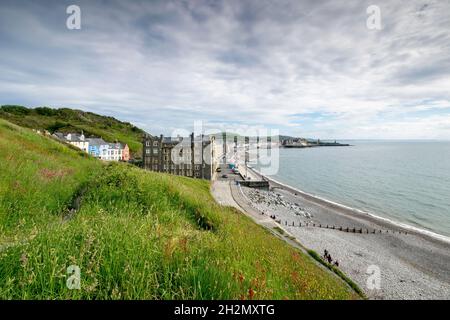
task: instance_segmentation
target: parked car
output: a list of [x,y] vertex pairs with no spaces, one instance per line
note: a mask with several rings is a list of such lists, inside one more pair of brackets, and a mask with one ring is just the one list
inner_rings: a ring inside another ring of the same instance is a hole
[[225,173],[224,175],[223,173],[222,178],[228,178],[228,177]]
[[233,171],[235,174],[239,174],[240,173],[238,169],[234,169]]
[[221,168],[217,168],[216,171],[217,172],[221,172]]

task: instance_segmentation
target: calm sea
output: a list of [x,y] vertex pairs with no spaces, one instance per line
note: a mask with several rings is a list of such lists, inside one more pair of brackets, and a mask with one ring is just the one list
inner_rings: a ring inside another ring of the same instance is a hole
[[352,147],[326,147],[302,149],[280,149],[280,167],[278,173],[272,177],[281,182],[329,200],[372,213],[376,215],[448,236],[450,236],[450,142],[420,141],[347,141]]

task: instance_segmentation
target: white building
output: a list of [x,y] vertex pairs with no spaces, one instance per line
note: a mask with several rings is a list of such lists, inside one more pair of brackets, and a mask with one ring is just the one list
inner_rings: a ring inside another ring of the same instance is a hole
[[65,135],[58,133],[60,134],[56,134],[57,137],[73,145],[87,153],[89,152],[89,141],[86,140],[84,134],[82,133],[81,135],[74,133],[68,133],[68,134],[64,136]]
[[107,143],[106,145],[102,145],[100,148],[100,159],[107,161],[118,161],[122,160],[122,152],[124,148],[124,146],[120,143]]

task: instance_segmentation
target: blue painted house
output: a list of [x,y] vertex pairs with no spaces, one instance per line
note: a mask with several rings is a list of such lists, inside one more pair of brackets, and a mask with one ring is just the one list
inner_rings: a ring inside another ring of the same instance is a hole
[[89,142],[89,149],[88,153],[93,156],[99,158],[101,154],[101,152],[105,145],[107,146],[109,144],[100,138],[89,138],[87,139]]

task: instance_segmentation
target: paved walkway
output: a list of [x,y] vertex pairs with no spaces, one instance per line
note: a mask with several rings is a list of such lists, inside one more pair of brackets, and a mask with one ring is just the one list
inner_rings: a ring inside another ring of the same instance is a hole
[[241,174],[244,175],[246,180],[248,180],[250,177],[250,180],[256,181],[261,180],[261,177],[251,170],[252,169],[246,168],[245,164],[241,163],[239,167]]
[[211,188],[211,192],[216,202],[223,206],[230,206],[235,208],[239,210],[241,210],[241,208],[234,200],[231,193],[230,186],[230,181],[225,181],[218,180],[214,181]]
[[257,209],[252,206],[250,201],[245,197],[237,184],[233,181],[223,181],[215,180],[212,185],[211,192],[215,200],[220,204],[224,206],[230,206],[239,210],[239,211],[253,219],[254,221],[267,229],[276,236],[283,239],[293,246],[298,248],[304,251],[305,248],[298,242],[293,240],[296,238],[290,234],[290,233],[274,220],[270,218],[270,216],[263,214]]
[[239,186],[235,184],[230,185],[231,196],[245,214],[250,217],[258,223],[268,228],[272,228],[272,229],[276,227],[280,228],[280,225],[273,220],[270,216],[261,214],[261,211],[253,207],[250,202],[241,191]]

